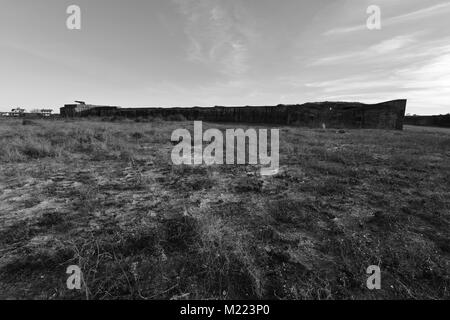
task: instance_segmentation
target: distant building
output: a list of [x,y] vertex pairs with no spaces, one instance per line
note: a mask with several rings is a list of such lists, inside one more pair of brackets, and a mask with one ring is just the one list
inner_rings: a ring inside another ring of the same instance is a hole
[[9,114],[9,116],[16,117],[20,117],[24,115],[25,113],[25,109],[19,108],[14,108],[14,110],[13,108]]
[[52,115],[53,109],[34,109],[29,112],[26,112],[26,110],[22,108],[15,108],[8,112],[0,112],[0,116],[3,117],[19,117],[34,118],[45,117],[49,117]]
[[52,109],[34,109],[24,115],[27,117],[32,118],[41,118],[50,117],[53,111]]
[[41,108],[40,113],[43,117],[50,117],[53,111],[52,109],[42,109]]

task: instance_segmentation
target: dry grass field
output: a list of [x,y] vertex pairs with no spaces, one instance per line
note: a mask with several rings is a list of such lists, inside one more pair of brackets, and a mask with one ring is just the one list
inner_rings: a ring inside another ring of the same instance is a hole
[[[326,130],[283,127],[280,132],[280,174],[262,178],[256,166],[172,166],[170,159],[172,130],[182,127],[193,128],[193,122],[129,121],[106,122],[99,119],[70,121],[20,120],[0,120],[0,298],[69,299],[417,299],[450,299],[450,132],[436,131]],[[83,271],[84,281],[82,291],[69,291],[66,287],[66,267],[77,264]],[[382,290],[371,291],[366,288],[366,267],[379,264],[382,274]],[[203,124],[207,128],[238,128],[244,125]]]

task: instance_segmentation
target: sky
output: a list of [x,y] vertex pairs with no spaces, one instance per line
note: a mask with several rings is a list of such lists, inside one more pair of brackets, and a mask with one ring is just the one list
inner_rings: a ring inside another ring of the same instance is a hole
[[[450,0],[166,0],[0,0],[0,111],[8,111],[14,107],[24,107],[29,110],[42,107],[57,109],[78,99],[89,103],[129,107],[154,106],[275,105],[322,101],[355,101],[374,103],[396,99],[408,99],[407,114],[450,114]],[[81,10],[81,30],[69,30],[65,24],[69,16],[66,12],[69,5],[78,5]],[[378,5],[381,10],[381,30],[369,30],[366,25],[369,5]]]

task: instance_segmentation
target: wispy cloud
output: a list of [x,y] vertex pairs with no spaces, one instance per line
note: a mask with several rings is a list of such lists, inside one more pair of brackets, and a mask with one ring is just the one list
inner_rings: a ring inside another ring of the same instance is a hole
[[325,32],[323,35],[327,36],[331,35],[344,34],[352,32],[361,31],[367,30],[367,27],[365,23],[362,23],[362,24],[346,27],[334,28]]
[[[351,99],[351,97],[358,97],[367,101],[376,102],[381,94],[390,99],[401,98],[407,97],[413,103],[413,107],[409,108],[409,112],[416,113],[425,113],[428,106],[433,105],[435,109],[434,113],[438,112],[443,113],[450,113],[450,75],[448,71],[450,68],[450,46],[443,43],[440,47],[429,47],[429,50],[425,50],[421,53],[405,55],[403,59],[407,60],[405,66],[391,69],[385,68],[375,71],[353,75],[349,75],[345,77],[321,81],[309,82],[305,85],[308,89],[313,90],[328,98],[334,98]],[[396,58],[402,59],[402,54]]]
[[[436,5],[403,14],[388,18],[382,20],[382,26],[388,26],[403,23],[414,20],[427,18],[442,14],[449,13],[450,11],[450,3],[442,3]],[[362,21],[361,24],[346,27],[334,28],[325,32],[324,35],[332,35],[345,34],[358,31],[363,31],[367,30],[366,21]]]
[[187,52],[189,60],[194,62],[201,63],[229,76],[244,74],[248,69],[248,43],[255,32],[250,29],[248,23],[244,24],[238,13],[240,8],[232,7],[238,5],[238,1],[231,4],[231,8],[224,8],[224,2],[216,0],[174,0],[178,5],[181,11],[186,18],[185,32],[190,42]]
[[446,2],[448,3],[443,3],[432,6],[415,11],[405,14],[390,18],[386,22],[387,24],[402,23],[408,21],[430,17],[439,14],[444,14],[450,12],[450,3]]
[[310,66],[328,65],[351,61],[353,63],[364,61],[369,59],[378,58],[376,59],[385,58],[382,56],[393,53],[397,53],[397,51],[406,47],[411,44],[416,42],[416,38],[418,34],[413,35],[408,35],[398,36],[390,39],[384,40],[377,44],[368,47],[368,48],[356,50],[339,54],[335,54],[333,55],[320,58],[310,63]]

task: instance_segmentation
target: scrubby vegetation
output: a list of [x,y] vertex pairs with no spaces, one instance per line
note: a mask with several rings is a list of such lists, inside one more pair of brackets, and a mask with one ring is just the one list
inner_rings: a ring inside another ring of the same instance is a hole
[[[450,298],[450,134],[443,132],[428,132],[365,130],[315,130],[286,127],[281,130],[280,173],[271,177],[261,177],[254,166],[172,166],[170,159],[172,130],[184,126],[192,129],[192,122],[165,122],[160,119],[104,120],[54,121],[36,120],[26,123],[16,120],[0,121],[0,298],[75,299],[245,299],[250,298],[269,299],[446,299]],[[69,291],[66,286],[68,265],[80,265],[84,275],[82,291]],[[380,265],[382,272],[382,290],[370,291],[366,287],[368,265]],[[226,129],[225,125],[204,125]]]

